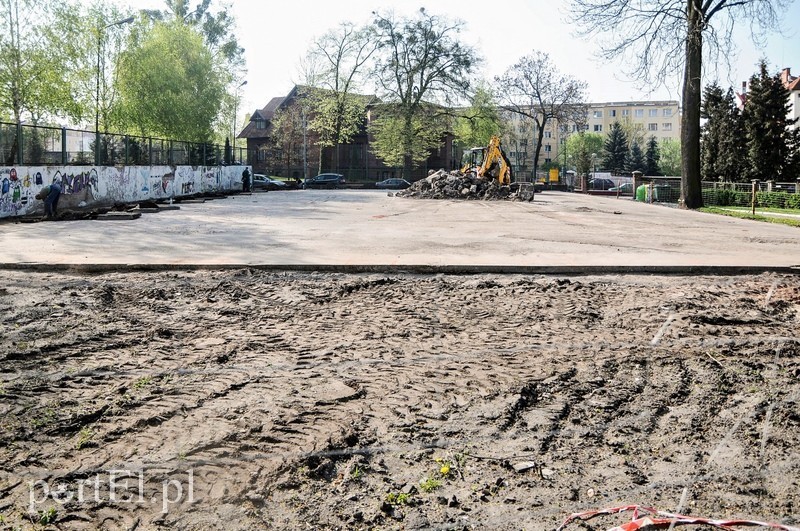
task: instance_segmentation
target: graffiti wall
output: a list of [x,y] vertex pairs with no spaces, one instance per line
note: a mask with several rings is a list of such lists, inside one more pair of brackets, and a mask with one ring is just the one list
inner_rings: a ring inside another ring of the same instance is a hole
[[88,209],[122,203],[130,203],[147,200],[161,200],[210,192],[240,190],[242,186],[241,177],[244,166],[207,167],[189,166],[146,166],[100,167],[60,166],[38,167],[34,166],[0,167],[0,218],[44,212],[43,202],[34,197],[46,185],[57,183],[61,186],[62,194],[59,200],[59,209]]

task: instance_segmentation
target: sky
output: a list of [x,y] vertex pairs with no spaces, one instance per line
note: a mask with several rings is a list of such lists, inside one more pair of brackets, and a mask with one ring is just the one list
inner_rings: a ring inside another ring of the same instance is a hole
[[[264,106],[271,98],[286,95],[300,78],[297,66],[313,40],[347,20],[358,25],[371,22],[373,10],[383,13],[391,11],[398,15],[411,15],[423,6],[432,14],[465,21],[462,41],[473,46],[485,60],[476,78],[490,79],[501,74],[522,57],[536,50],[546,52],[561,73],[585,80],[588,84],[588,102],[599,102],[646,100],[680,100],[680,79],[672,79],[666,86],[642,87],[624,74],[624,64],[603,62],[595,56],[599,43],[581,38],[567,21],[566,0],[492,0],[485,3],[474,0],[427,0],[423,1],[393,0],[298,0],[280,1],[258,0],[227,0],[238,27],[238,41],[245,50],[247,69],[240,108],[249,113]],[[771,72],[790,66],[794,75],[800,74],[800,0],[796,0],[788,8],[781,30],[768,35],[762,47],[752,42],[747,21],[738,24],[737,49],[732,58],[732,68],[707,78],[706,83],[716,77],[723,88],[730,86],[737,88],[755,72],[760,59],[764,57]],[[164,9],[164,2],[156,0],[117,1],[137,9]],[[212,0],[212,6],[220,7],[223,0]]]

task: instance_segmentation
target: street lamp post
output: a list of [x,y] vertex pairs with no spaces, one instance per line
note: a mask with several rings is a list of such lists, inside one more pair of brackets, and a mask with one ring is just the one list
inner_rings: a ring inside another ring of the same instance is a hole
[[102,40],[105,30],[113,26],[128,24],[134,21],[134,17],[132,16],[125,19],[114,22],[98,29],[97,36],[97,54],[96,87],[96,105],[95,128],[96,133],[95,144],[95,165],[99,165],[100,157],[100,135],[99,130],[100,94],[101,56]]
[[236,127],[238,108],[238,92],[240,88],[247,84],[247,80],[245,80],[237,87],[235,96],[234,107],[233,127],[232,154],[232,158],[231,163],[234,163],[236,159]]

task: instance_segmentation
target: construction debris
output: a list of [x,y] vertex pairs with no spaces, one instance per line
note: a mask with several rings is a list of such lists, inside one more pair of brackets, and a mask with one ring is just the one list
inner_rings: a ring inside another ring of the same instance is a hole
[[413,183],[411,187],[396,193],[396,197],[405,197],[427,199],[497,200],[530,201],[534,200],[534,189],[532,183],[513,183],[509,185],[500,185],[496,180],[479,178],[472,174],[462,174],[458,171],[448,172],[441,170],[432,173],[426,178]]

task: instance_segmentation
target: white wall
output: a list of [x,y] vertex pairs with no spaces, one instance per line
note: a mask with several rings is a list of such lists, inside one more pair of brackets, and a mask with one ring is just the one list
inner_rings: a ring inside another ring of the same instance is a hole
[[58,181],[63,189],[57,209],[89,208],[147,200],[165,199],[208,192],[242,190],[241,176],[244,166],[134,166],[112,167],[60,166],[28,166],[6,167],[0,166],[0,218],[43,212],[43,201],[34,199],[41,187]]

